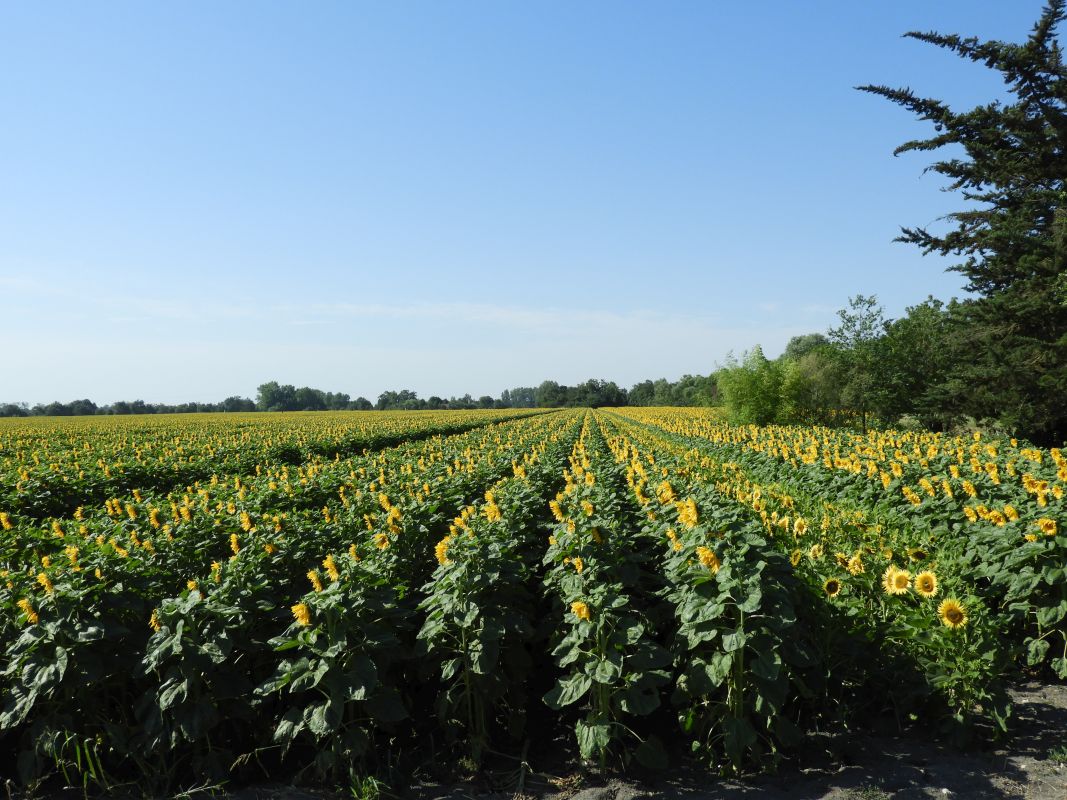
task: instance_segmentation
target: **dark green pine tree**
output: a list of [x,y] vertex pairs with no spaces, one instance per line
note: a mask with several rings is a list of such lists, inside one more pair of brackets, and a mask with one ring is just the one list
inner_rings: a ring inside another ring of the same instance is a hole
[[946,412],[1000,420],[1010,427],[1045,444],[1059,444],[1067,438],[1067,96],[1067,76],[1056,30],[1065,17],[1065,0],[1049,0],[1027,41],[1019,44],[912,31],[905,36],[941,47],[1001,73],[1010,95],[1008,103],[994,102],[958,113],[941,101],[918,96],[910,90],[871,85],[856,88],[887,98],[934,125],[933,137],[904,143],[894,153],[935,150],[956,144],[963,152],[927,167],[950,180],[945,190],[960,192],[968,208],[947,216],[947,232],[935,233],[923,228],[904,228],[898,240],[919,246],[923,252],[962,257],[951,269],[964,274],[975,297],[953,306],[948,347],[953,365],[945,381],[929,390]]

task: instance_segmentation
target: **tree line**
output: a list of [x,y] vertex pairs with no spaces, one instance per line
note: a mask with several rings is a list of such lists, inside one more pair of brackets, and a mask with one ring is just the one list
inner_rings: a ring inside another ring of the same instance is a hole
[[381,393],[375,403],[362,396],[353,399],[345,392],[332,392],[270,381],[259,386],[255,400],[238,396],[230,397],[218,403],[191,403],[175,404],[147,403],[141,400],[123,401],[100,406],[88,399],[44,404],[0,403],[0,417],[109,415],[182,413],[377,410],[430,410],[575,407],[603,407],[633,405],[663,405],[692,406],[713,404],[717,396],[714,377],[686,375],[674,382],[663,379],[642,381],[628,390],[611,381],[591,379],[571,387],[548,379],[536,387],[520,387],[504,390],[499,397],[484,395],[476,398],[469,394],[445,398],[435,395],[422,399],[412,390],[388,390]]

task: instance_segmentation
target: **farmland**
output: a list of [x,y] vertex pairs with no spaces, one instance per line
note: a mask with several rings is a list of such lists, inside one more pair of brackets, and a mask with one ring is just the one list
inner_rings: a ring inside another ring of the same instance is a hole
[[996,737],[1012,724],[1007,685],[1022,670],[1046,680],[1067,680],[1067,457],[1010,439],[787,426],[732,426],[711,409],[626,408],[612,409],[220,415],[0,420],[0,772],[28,785],[52,779],[102,788],[133,779],[168,788],[221,780],[302,779],[337,783],[456,758],[472,769],[492,758],[520,757],[532,741],[564,732],[576,756],[593,765],[662,768],[685,757],[720,775],[767,769],[820,726],[881,716],[920,723],[955,743]]

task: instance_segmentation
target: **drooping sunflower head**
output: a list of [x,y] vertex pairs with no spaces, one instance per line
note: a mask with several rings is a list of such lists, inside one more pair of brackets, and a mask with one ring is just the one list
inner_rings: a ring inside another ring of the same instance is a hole
[[840,592],[841,588],[841,584],[839,580],[834,578],[829,578],[824,582],[823,587],[824,591],[828,597],[836,597]]
[[915,591],[925,598],[930,598],[936,595],[938,591],[938,582],[935,574],[931,571],[924,571],[915,576]]
[[590,620],[591,616],[591,611],[588,605],[582,601],[576,601],[571,603],[571,612],[580,620]]
[[965,626],[969,620],[965,607],[955,598],[947,598],[942,601],[938,607],[938,614],[943,625],[952,629],[957,629]]
[[914,547],[907,550],[908,556],[911,561],[920,561],[927,558],[927,552],[922,548]]
[[709,548],[701,546],[696,549],[696,553],[699,560],[702,565],[714,574],[719,571],[721,564],[717,554]]
[[799,549],[794,549],[790,555],[790,562],[792,566],[796,567],[799,563],[803,556],[803,552]]
[[305,603],[298,603],[290,607],[295,620],[300,626],[309,626],[311,623],[310,609]]

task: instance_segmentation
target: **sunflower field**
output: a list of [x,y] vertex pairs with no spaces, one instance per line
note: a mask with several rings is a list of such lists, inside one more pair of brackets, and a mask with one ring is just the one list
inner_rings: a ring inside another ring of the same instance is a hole
[[1051,681],[1067,679],[1067,456],[1013,440],[880,431],[863,434],[821,428],[730,426],[712,409],[621,408],[511,411],[359,412],[0,420],[0,774],[27,786],[73,784],[101,791],[132,782],[159,791],[209,783],[271,779],[340,782],[423,769],[429,763],[525,762],[561,736],[590,765],[657,768],[692,759],[718,775],[772,768],[813,730],[880,717],[939,730],[955,741],[1000,735],[1012,725],[1007,686],[1022,671]]

